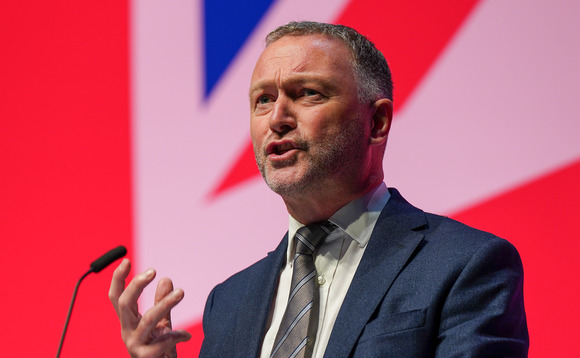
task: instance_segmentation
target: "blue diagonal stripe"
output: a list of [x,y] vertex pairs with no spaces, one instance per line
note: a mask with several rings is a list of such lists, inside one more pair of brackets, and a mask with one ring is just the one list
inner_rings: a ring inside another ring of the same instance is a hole
[[286,331],[282,338],[280,340],[275,348],[272,352],[270,356],[272,358],[285,341],[294,327],[295,327],[302,317],[312,308],[313,302],[311,301],[310,303],[306,305],[293,321]]
[[312,279],[316,275],[316,271],[314,270],[306,276],[300,281],[299,281],[290,294],[288,301],[289,303],[292,299],[304,284],[305,284]]
[[222,75],[270,6],[276,0],[204,0],[204,19],[205,74],[205,98],[207,98]]
[[304,348],[308,341],[308,337],[305,337],[294,351],[289,357],[289,358],[293,358]]
[[296,238],[299,240],[313,252],[315,248],[302,234],[301,232],[296,232],[295,237]]

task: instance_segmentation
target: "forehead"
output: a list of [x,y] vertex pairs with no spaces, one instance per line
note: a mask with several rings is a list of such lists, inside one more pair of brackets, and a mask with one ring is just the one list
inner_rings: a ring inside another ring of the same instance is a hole
[[304,75],[319,76],[337,79],[353,79],[352,56],[347,46],[338,40],[321,35],[305,35],[303,36],[285,36],[270,44],[263,52],[258,60],[252,76],[252,88],[264,81],[280,81],[290,76],[297,76]]

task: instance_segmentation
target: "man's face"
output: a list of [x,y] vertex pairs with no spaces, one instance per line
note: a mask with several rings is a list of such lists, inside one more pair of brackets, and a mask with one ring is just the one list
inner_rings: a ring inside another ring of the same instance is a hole
[[368,168],[368,152],[371,123],[369,104],[361,105],[357,95],[357,85],[351,63],[351,53],[341,42],[318,35],[286,36],[270,44],[261,55],[254,70],[250,86],[251,134],[255,154],[259,169],[270,188],[279,194],[288,196],[311,193],[315,190],[323,190],[328,185],[343,187],[354,186]]

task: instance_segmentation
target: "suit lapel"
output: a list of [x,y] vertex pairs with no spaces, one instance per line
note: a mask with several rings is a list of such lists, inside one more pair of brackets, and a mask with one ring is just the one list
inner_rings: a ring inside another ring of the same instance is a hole
[[369,242],[338,315],[324,357],[346,357],[350,354],[362,331],[402,268],[409,259],[424,235],[412,230],[426,224],[426,220],[423,212],[407,203],[395,189],[390,189],[391,197],[382,212],[376,224]]
[[247,293],[243,302],[239,302],[238,307],[231,307],[237,312],[235,334],[235,356],[242,357],[257,357],[261,349],[262,341],[271,308],[272,302],[278,283],[278,277],[282,266],[285,262],[286,250],[288,239],[286,235],[275,251],[269,253],[265,263],[258,268],[257,272],[247,276],[252,279],[244,284]]

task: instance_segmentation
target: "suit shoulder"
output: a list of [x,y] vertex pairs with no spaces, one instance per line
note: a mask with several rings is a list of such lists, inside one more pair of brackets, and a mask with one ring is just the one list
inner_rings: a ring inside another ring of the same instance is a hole
[[265,279],[270,276],[274,266],[281,265],[283,262],[283,255],[285,252],[285,242],[283,240],[276,250],[271,252],[266,256],[254,263],[229,277],[214,288],[214,291],[226,290],[229,292],[243,292],[247,287],[249,282],[253,282],[260,281],[262,278]]
[[447,252],[453,255],[460,256],[465,256],[466,259],[476,254],[486,255],[492,253],[495,255],[508,256],[516,261],[520,261],[519,255],[516,248],[507,240],[485,231],[474,228],[451,218],[431,213],[425,213],[427,224],[424,230],[425,240],[431,245],[435,246],[441,252]]
[[507,241],[493,234],[470,226],[451,218],[444,216],[431,213],[425,213],[427,224],[425,228],[426,233],[452,241],[458,240],[462,241],[473,242],[474,244],[486,242],[490,240],[501,241]]

